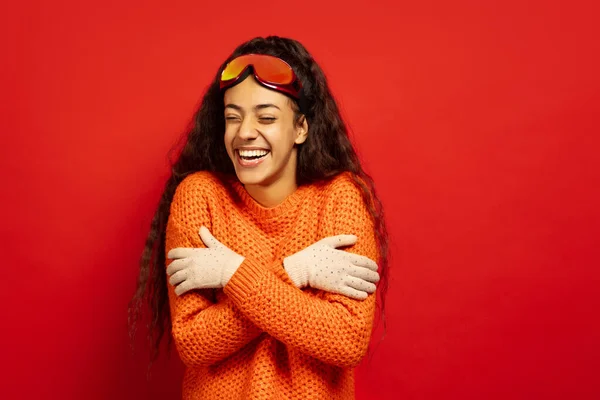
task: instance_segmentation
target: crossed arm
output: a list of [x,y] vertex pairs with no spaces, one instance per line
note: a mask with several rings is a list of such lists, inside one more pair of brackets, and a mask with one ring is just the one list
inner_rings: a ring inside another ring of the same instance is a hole
[[[168,284],[168,290],[174,341],[183,362],[187,365],[210,365],[223,359],[242,348],[263,332],[244,316],[241,311],[236,308],[228,296],[224,296],[219,302],[215,303],[211,300],[214,289],[204,289],[191,291],[182,296],[176,296],[174,285]],[[178,224],[172,215],[169,219],[166,238],[166,255],[172,248],[185,247],[205,247],[200,241],[191,239],[185,229]],[[167,260],[167,267],[171,261]]]

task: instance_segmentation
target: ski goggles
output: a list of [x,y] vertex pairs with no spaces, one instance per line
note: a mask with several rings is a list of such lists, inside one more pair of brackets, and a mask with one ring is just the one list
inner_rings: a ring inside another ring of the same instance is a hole
[[260,54],[247,54],[238,57],[229,62],[221,73],[220,84],[221,91],[241,82],[252,72],[257,82],[266,87],[283,93],[297,100],[302,110],[304,102],[301,83],[290,65],[281,59],[273,56]]

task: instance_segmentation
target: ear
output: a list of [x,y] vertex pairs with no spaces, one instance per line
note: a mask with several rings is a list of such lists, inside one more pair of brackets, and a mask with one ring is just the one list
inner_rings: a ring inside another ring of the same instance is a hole
[[296,137],[294,141],[295,144],[301,144],[305,142],[307,138],[308,134],[308,124],[307,120],[305,116],[302,116],[296,128]]

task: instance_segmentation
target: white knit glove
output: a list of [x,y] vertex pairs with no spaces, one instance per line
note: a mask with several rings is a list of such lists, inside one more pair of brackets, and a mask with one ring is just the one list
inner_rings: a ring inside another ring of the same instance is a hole
[[338,247],[351,245],[356,243],[357,239],[356,235],[340,235],[325,238],[283,260],[284,268],[292,281],[297,287],[302,288],[308,285],[314,288],[344,295],[352,298],[361,300],[366,298],[368,294],[375,291],[375,283],[379,281],[378,266],[373,260],[363,256],[336,249]]
[[236,253],[218,241],[205,226],[201,226],[199,234],[207,248],[176,248],[169,251],[167,257],[173,260],[167,269],[167,273],[170,277],[169,282],[176,287],[175,294],[181,295],[189,290],[211,288],[221,288],[225,286],[244,260],[244,257]]

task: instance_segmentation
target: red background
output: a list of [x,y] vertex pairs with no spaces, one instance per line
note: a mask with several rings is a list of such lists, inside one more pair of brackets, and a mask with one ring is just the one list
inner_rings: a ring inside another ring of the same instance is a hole
[[126,330],[126,307],[134,289],[139,255],[167,173],[166,154],[190,118],[216,68],[237,44],[256,35],[277,34],[302,40],[325,70],[368,169],[377,181],[393,237],[393,258],[386,338],[357,372],[358,399],[590,399],[600,397],[598,327],[600,169],[598,160],[599,46],[596,11],[592,5],[573,1],[518,2],[440,1],[351,4],[320,1],[274,2],[127,1],[84,2],[61,0],[41,2],[27,1],[0,9],[1,65],[0,77],[2,205],[0,229],[5,283],[0,298],[2,313],[0,398],[120,399],[175,398],[180,392],[181,366],[176,355],[161,359],[147,383],[144,354],[130,355]]

